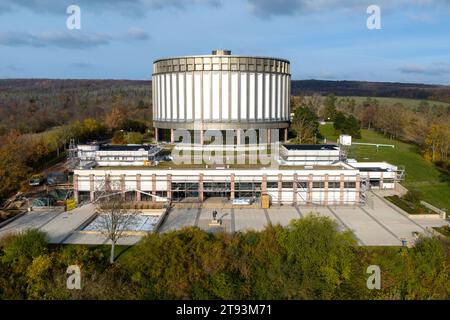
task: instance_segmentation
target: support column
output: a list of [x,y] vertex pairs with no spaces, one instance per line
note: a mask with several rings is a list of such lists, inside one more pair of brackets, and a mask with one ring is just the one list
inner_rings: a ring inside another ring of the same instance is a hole
[[262,178],[261,189],[261,194],[266,194],[267,192],[267,174],[263,174]]
[[[137,174],[136,177],[136,190],[137,190],[141,191],[141,174]],[[141,193],[137,191],[136,191],[136,195],[135,197],[137,202],[140,202],[141,200]]]
[[111,192],[111,181],[110,174],[106,174],[105,177],[105,191],[110,192]]
[[310,174],[308,176],[308,189],[307,202],[308,204],[312,204],[313,200],[313,176],[314,175]]
[[167,174],[167,179],[166,177],[167,183],[167,198],[170,199],[172,198],[172,191],[171,187],[172,181],[172,176],[171,174]]
[[380,182],[379,186],[381,187],[379,187],[381,191],[383,188],[383,172],[381,172],[380,178]]
[[200,136],[200,145],[204,145],[204,130],[200,130],[199,132]]
[[230,175],[230,199],[233,200],[235,199],[235,175],[234,173]]
[[158,128],[155,127],[154,129],[155,141],[157,144],[158,142],[158,136],[159,132]]
[[125,199],[125,174],[122,174],[120,180],[120,189],[122,193],[122,198]]
[[241,144],[241,129],[236,129],[236,134],[237,140],[236,144],[239,145]]
[[355,190],[355,204],[357,204],[359,203],[360,193],[360,182],[361,184],[360,174],[358,174],[356,175]]
[[282,192],[282,174],[278,174],[278,201],[281,206]]
[[272,142],[272,129],[268,128],[270,129],[267,129],[267,144],[271,144]]
[[344,174],[340,174],[340,203],[341,205],[344,204],[344,182],[345,184],[344,179]]
[[170,129],[170,143],[173,144],[174,144],[174,129]]
[[152,202],[156,202],[156,197],[155,199],[156,193],[156,174],[152,174],[152,195],[155,195],[152,198]]
[[296,173],[294,173],[293,178],[293,204],[296,205],[297,205],[297,201],[298,185],[298,174]]
[[327,174],[325,174],[324,187],[324,205],[328,205],[329,187],[329,175]]
[[288,140],[288,128],[285,128],[284,131],[284,142],[287,142]]
[[199,198],[200,202],[203,202],[204,200],[204,194],[203,189],[204,191],[203,184],[203,180],[204,176],[205,175],[201,174],[199,176]]
[[75,203],[77,204],[79,203],[79,199],[78,182],[78,175],[76,174],[74,174],[73,179],[73,190]]
[[90,200],[92,203],[95,199],[94,181],[94,176],[95,175],[91,174],[89,176],[90,193]]

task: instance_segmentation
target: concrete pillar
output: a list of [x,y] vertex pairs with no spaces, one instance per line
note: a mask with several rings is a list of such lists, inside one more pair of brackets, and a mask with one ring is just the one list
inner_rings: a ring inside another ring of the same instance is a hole
[[241,129],[236,129],[236,135],[237,139],[236,144],[239,145],[241,144]]
[[230,175],[230,198],[231,200],[235,199],[235,175],[234,173]]
[[355,194],[355,204],[357,204],[359,203],[360,193],[360,185],[361,181],[360,176],[358,173],[356,176]]
[[174,144],[174,129],[170,129],[170,143],[173,144]]
[[263,174],[262,178],[261,189],[261,194],[266,194],[267,192],[267,174]]
[[294,173],[293,178],[293,204],[296,205],[297,203],[298,184],[298,174],[296,173]]
[[203,180],[204,176],[205,175],[201,174],[199,176],[199,198],[200,202],[203,202],[204,201]]
[[288,128],[285,128],[284,131],[284,142],[287,142],[288,140]]
[[272,142],[272,129],[268,128],[270,129],[267,129],[267,144],[271,144]]
[[94,176],[95,175],[91,174],[89,176],[90,193],[90,200],[92,203],[95,199],[94,181]]
[[125,199],[125,174],[122,174],[120,178],[120,189],[122,193],[122,198]]
[[79,199],[78,182],[78,178],[79,178],[77,174],[74,174],[73,179],[73,190],[75,203],[77,204],[79,203]]
[[310,174],[308,176],[308,188],[307,192],[308,192],[307,198],[307,202],[308,204],[312,204],[313,200],[313,176],[314,175]]
[[155,199],[156,193],[156,174],[152,174],[152,195],[155,195],[152,198],[152,202],[156,202],[156,197]]
[[[137,174],[136,177],[136,190],[142,191],[141,190],[141,174]],[[139,202],[141,201],[141,193],[137,191],[136,192],[136,201]]]
[[282,174],[278,174],[278,200],[279,204],[281,204],[282,196]]
[[158,128],[155,127],[154,129],[155,141],[157,144],[158,142],[158,136],[159,132]]
[[109,192],[111,191],[111,179],[109,174],[106,174],[105,177],[105,190]]
[[341,205],[344,204],[344,194],[345,188],[344,190],[345,183],[344,178],[344,174],[340,174],[340,203]]
[[172,176],[171,174],[167,174],[166,181],[167,179],[167,198],[170,199],[172,198],[172,191],[171,187],[172,181]]
[[328,205],[329,187],[329,175],[327,174],[325,174],[324,181],[324,205]]
[[384,189],[383,188],[383,172],[381,172],[380,177],[380,190]]

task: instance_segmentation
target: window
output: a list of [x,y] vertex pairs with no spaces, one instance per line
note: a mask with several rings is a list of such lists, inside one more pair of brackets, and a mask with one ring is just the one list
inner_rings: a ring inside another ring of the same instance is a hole
[[354,188],[356,187],[356,183],[354,182],[344,182],[344,188]]
[[329,181],[328,184],[328,188],[335,189],[336,189],[340,188],[340,182],[338,181]]
[[268,181],[267,184],[267,188],[270,189],[274,189],[278,188],[278,182],[274,181]]
[[313,188],[324,188],[324,182],[313,182]]
[[236,184],[235,182],[235,190],[244,190],[248,191],[255,190],[260,190],[261,186],[261,183],[242,182],[241,182],[237,182]]
[[391,184],[394,183],[394,179],[383,179],[383,183],[387,183]]
[[306,189],[308,185],[309,184],[305,181],[299,181],[297,185],[299,189],[300,188]]
[[282,182],[282,188],[293,188],[293,182]]

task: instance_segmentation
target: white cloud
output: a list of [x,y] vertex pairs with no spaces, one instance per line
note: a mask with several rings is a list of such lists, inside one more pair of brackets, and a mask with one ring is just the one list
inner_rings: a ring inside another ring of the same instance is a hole
[[214,7],[220,6],[220,0],[75,0],[15,0],[15,1],[2,9],[2,5],[0,5],[0,12],[10,10],[27,9],[33,12],[40,13],[65,13],[65,9],[70,5],[75,4],[81,7],[82,10],[111,11],[116,11],[122,14],[135,15],[144,15],[146,10],[161,9],[169,7],[183,9],[196,5],[204,5]]
[[364,14],[366,13],[365,10],[369,5],[375,4],[381,7],[381,9],[389,9],[394,7],[407,6],[450,6],[450,0],[376,0],[378,1],[370,0],[247,0],[250,12],[260,17],[269,18],[272,16],[276,16],[302,14],[309,14],[318,12],[325,13],[332,13],[338,11],[353,11],[358,10]]
[[126,33],[118,36],[112,36],[107,34],[93,33],[78,31],[58,31],[44,32],[39,34],[35,34],[24,32],[0,32],[0,45],[15,47],[55,47],[67,49],[84,49],[106,45],[110,44],[112,41],[135,40],[137,41],[150,39],[150,35],[141,29],[135,28],[130,28]]
[[436,63],[428,64],[429,65],[412,64],[406,65],[399,68],[399,71],[406,74],[419,74],[431,76],[439,76],[443,75],[450,74],[450,65],[449,63],[439,62],[434,62]]

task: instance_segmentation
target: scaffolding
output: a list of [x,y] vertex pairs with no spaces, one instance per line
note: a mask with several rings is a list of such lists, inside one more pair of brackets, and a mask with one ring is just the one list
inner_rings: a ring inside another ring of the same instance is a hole
[[70,141],[68,151],[68,156],[66,164],[66,168],[71,170],[75,169],[78,165],[79,164],[78,151],[77,145],[75,143],[75,139],[71,138]]

